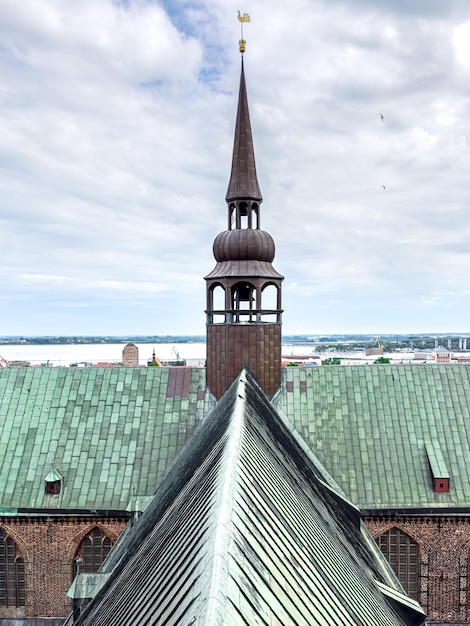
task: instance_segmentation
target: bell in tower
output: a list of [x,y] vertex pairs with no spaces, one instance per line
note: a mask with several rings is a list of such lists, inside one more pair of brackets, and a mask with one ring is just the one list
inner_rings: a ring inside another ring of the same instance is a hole
[[[281,324],[282,320],[281,295],[282,276],[273,267],[275,247],[272,237],[260,228],[260,208],[262,197],[257,178],[242,55],[240,84],[231,173],[226,196],[228,211],[227,229],[215,237],[213,248],[216,266],[206,277],[207,385],[217,399],[222,396],[242,369],[247,367],[267,395],[271,396],[279,389],[281,380]],[[245,47],[239,46],[243,55]]]

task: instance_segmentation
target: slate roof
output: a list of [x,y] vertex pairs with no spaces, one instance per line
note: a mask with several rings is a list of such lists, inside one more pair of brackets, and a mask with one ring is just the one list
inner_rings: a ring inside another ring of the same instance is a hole
[[[155,482],[191,434],[212,402],[205,390],[205,370],[189,368],[118,368],[0,368],[0,514],[14,514],[17,510],[33,508],[76,509],[125,509],[133,494],[146,495],[153,493]],[[45,480],[52,469],[64,478],[60,496],[45,495]]]
[[251,377],[243,372],[199,428],[159,484],[154,498],[138,522],[124,532],[103,566],[104,584],[75,624],[79,626],[146,626],[186,624],[229,624],[235,626],[250,624],[291,625],[399,626],[424,623],[424,616],[417,604],[405,596],[383,557],[360,520],[359,511],[338,493],[309,451],[294,437]]
[[[287,417],[349,497],[362,510],[427,508],[438,511],[443,508],[470,507],[470,367],[466,365],[389,365],[325,366],[314,368],[286,367],[282,373],[282,388],[275,400],[275,407]],[[434,459],[447,472],[450,479],[450,493],[434,493],[430,463]]]

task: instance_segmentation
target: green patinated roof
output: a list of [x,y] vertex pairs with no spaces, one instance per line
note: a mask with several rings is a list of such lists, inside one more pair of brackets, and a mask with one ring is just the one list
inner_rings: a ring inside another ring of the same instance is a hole
[[75,598],[94,596],[77,621],[77,626],[205,625],[226,624],[232,626],[306,624],[310,626],[419,626],[425,618],[417,603],[406,597],[381,553],[361,522],[358,510],[327,484],[329,480],[310,452],[306,452],[249,375],[243,371],[194,435],[159,484],[152,502],[134,525],[129,524],[103,565],[95,594],[87,577],[75,583],[72,591]]
[[[152,493],[156,481],[189,437],[211,404],[205,389],[205,370],[188,368],[22,368],[0,369],[0,506],[5,515],[12,508],[60,508],[125,509],[134,494],[140,495]],[[45,482],[52,470],[62,477],[62,493],[57,496],[45,495]]]
[[[335,366],[311,368],[288,367],[283,370],[282,388],[274,404],[289,420],[346,493],[361,509],[431,507],[470,507],[470,367],[465,365],[371,365],[367,366]],[[431,461],[436,472],[450,478],[450,493],[433,493]]]
[[[149,495],[168,464],[189,438],[195,426],[213,405],[205,386],[205,370],[197,368],[22,368],[0,369],[0,514],[7,515],[21,508],[53,508],[126,509],[133,496]],[[273,404],[292,424],[351,500],[362,508],[470,507],[470,365],[397,365],[337,366],[310,368],[287,367],[283,371],[282,387]],[[53,469],[62,477],[62,493],[58,496],[45,494],[45,479]],[[450,493],[433,493],[433,472],[436,479],[449,477]]]

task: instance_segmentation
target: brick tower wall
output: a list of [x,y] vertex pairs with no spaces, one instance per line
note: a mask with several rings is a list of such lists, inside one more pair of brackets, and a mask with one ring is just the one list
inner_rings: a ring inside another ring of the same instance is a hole
[[270,397],[279,389],[281,381],[281,323],[268,324],[212,324],[207,326],[207,385],[218,400],[222,396],[243,368],[247,367],[265,393]]

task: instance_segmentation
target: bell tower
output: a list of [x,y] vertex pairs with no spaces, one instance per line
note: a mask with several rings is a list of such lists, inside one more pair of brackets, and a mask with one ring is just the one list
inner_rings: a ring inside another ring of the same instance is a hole
[[213,247],[216,266],[206,277],[207,385],[218,400],[244,367],[248,368],[266,394],[271,397],[279,388],[281,380],[281,325],[282,319],[281,296],[281,284],[284,278],[272,266],[275,253],[274,241],[270,234],[262,230],[260,208],[262,197],[257,177],[243,62],[244,39],[240,42],[241,60],[241,72],[231,171],[226,197],[228,209],[227,229],[216,236]]

